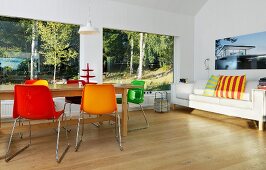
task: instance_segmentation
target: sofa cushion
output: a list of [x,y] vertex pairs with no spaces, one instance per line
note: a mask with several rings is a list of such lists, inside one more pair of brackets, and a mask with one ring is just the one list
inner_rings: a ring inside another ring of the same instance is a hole
[[205,87],[205,89],[203,95],[206,96],[214,96],[214,94],[219,78],[219,76],[212,75],[209,79]]
[[252,109],[252,102],[250,101],[239,100],[233,99],[220,98],[216,97],[212,97],[200,95],[191,94],[189,97],[190,102],[191,101],[194,101],[208,103],[220,105],[232,107],[248,109]]
[[193,84],[187,83],[178,83],[176,86],[176,97],[181,99],[185,99],[187,100],[189,99],[189,95],[192,94],[193,90]]
[[[252,89],[256,89],[258,84],[258,81],[246,81],[246,83],[245,90],[243,94],[243,98],[240,100],[250,101],[251,99],[251,93]],[[205,86],[206,86],[207,80],[197,80],[194,84],[194,86],[193,93],[197,95],[203,95]]]
[[245,89],[246,80],[246,76],[244,75],[242,76],[220,76],[218,84],[215,92],[215,96],[218,97],[236,99],[241,99],[243,98],[243,94]]
[[230,99],[220,98],[220,105],[222,105],[232,107],[247,109],[252,109],[252,102],[248,101],[240,100]]
[[200,95],[191,94],[189,97],[189,100],[194,101],[209,103],[215,104],[219,104],[219,98],[217,97],[212,97]]

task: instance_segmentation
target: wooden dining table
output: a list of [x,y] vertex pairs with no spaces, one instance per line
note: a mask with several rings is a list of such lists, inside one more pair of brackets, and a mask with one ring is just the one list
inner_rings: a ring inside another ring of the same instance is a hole
[[[115,88],[116,94],[121,94],[122,96],[122,107],[121,120],[122,136],[127,136],[127,121],[128,117],[127,116],[128,112],[127,93],[128,89],[136,88],[140,88],[141,86],[132,85],[128,84],[114,84]],[[49,85],[49,88],[53,97],[65,97],[82,96],[82,94],[83,86],[78,85],[74,84],[57,84],[53,85]],[[0,85],[0,103],[1,101],[2,100],[13,100],[14,98],[14,85]],[[100,122],[108,120],[115,120],[113,116],[111,116],[105,115],[107,116],[102,116],[95,118],[89,118],[85,119],[85,123],[87,123]],[[46,128],[56,127],[57,123],[50,122],[48,123],[40,123],[32,125],[32,130],[36,130]],[[1,103],[0,106],[0,135],[3,134],[9,134],[10,132],[10,127],[2,127],[1,124]],[[70,120],[66,120],[68,125],[77,125],[77,119],[72,119]],[[28,130],[26,125],[22,126],[20,126],[15,130],[18,131],[24,131]]]

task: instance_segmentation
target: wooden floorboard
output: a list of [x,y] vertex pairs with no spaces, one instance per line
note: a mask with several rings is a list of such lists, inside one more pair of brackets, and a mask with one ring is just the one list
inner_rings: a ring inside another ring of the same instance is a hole
[[[99,129],[92,125],[86,125],[83,141],[78,152],[74,152],[74,143],[76,131],[76,127],[71,125],[70,141],[71,147],[60,165],[55,162],[55,151],[56,135],[54,129],[48,129],[33,132],[33,136],[32,145],[26,150],[7,163],[2,159],[0,162],[0,170],[19,169],[96,169],[110,170],[115,169],[128,170],[171,169],[175,170],[182,169],[197,170],[228,169],[232,170],[239,169],[266,169],[266,132],[261,132],[255,129],[255,123],[247,120],[225,116],[197,110],[179,108],[171,112],[162,114],[147,110],[147,115],[150,122],[150,128],[129,133],[128,136],[123,138],[124,151],[120,151],[117,143],[114,137],[114,127],[109,125],[107,122]],[[138,127],[145,124],[140,112],[130,112],[129,128]],[[0,142],[0,156],[4,154],[8,139],[8,135],[1,135]],[[27,142],[26,133],[21,141],[16,134],[14,145],[15,150]],[[65,140],[62,132],[62,145]],[[4,126],[8,126],[7,122]]]

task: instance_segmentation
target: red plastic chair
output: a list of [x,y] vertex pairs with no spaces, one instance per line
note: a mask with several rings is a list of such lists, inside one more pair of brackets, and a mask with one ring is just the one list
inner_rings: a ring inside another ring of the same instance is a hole
[[[39,79],[31,79],[29,80],[25,80],[24,84],[33,85],[43,85],[48,87],[48,81],[47,80]],[[23,127],[23,120],[19,120],[19,126],[21,126],[22,125]],[[22,134],[21,132],[20,135],[21,139],[23,135]],[[62,120],[63,122],[63,119]]]
[[[48,87],[48,81],[47,80],[43,80],[39,79],[41,80],[33,79],[29,79],[31,80],[25,80],[24,84],[33,85],[43,85]],[[17,120],[19,121],[18,124],[19,122],[19,126],[23,126],[24,123],[22,119]],[[23,134],[21,133],[19,133],[21,140],[23,138]]]
[[[58,153],[58,149],[60,134],[60,130],[61,124],[60,117],[64,116],[64,110],[58,111],[55,110],[53,99],[48,87],[41,85],[15,85],[14,105],[13,110],[13,118],[15,119],[11,133],[5,158],[6,162],[7,162],[30,146],[31,142],[31,129],[30,120],[43,120],[52,119],[58,121],[57,133],[56,154],[56,160],[59,164],[70,146],[68,141],[66,147],[63,153],[59,158]],[[26,118],[29,122],[29,140],[30,140],[29,144],[10,156],[9,157],[9,152],[15,127],[18,120]],[[65,126],[67,140],[68,140],[68,136],[66,127]]]

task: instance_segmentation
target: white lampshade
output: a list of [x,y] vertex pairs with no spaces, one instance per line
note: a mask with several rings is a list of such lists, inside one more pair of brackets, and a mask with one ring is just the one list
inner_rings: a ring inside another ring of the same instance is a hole
[[88,35],[95,34],[99,32],[98,28],[92,26],[91,21],[86,24],[88,25],[82,26],[81,26],[78,32],[80,34],[84,35]]

